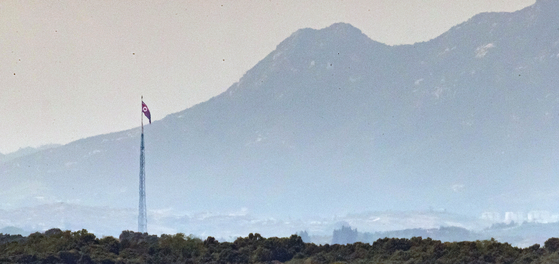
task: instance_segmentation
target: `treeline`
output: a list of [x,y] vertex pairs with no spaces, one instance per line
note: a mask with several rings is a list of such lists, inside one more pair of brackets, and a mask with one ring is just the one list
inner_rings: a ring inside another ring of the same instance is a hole
[[559,263],[559,238],[552,238],[546,241],[543,248],[536,244],[527,248],[516,248],[507,243],[500,243],[492,239],[472,242],[443,242],[428,238],[414,237],[410,239],[387,238],[379,239],[371,244],[359,242],[345,245],[318,245],[303,242],[300,236],[294,235],[288,238],[265,238],[257,234],[250,234],[246,237],[239,237],[233,242],[220,242],[211,237],[204,240],[182,234],[156,236],[128,231],[122,232],[118,239],[111,237],[99,238],[85,230],[75,232],[52,229],[44,233],[34,233],[28,236],[0,234],[0,263],[276,263],[280,262],[297,264],[310,263],[482,263]]

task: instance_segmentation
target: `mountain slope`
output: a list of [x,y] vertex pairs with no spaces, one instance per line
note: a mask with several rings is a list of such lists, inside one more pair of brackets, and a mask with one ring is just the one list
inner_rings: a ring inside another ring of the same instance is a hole
[[[294,33],[225,92],[208,101],[167,117],[146,127],[146,163],[148,208],[172,208],[179,211],[236,211],[244,207],[257,214],[299,216],[318,214],[328,215],[369,210],[403,210],[433,207],[474,214],[487,210],[558,210],[556,200],[558,135],[559,33],[559,2],[540,0],[535,5],[513,13],[488,13],[478,15],[430,41],[412,45],[388,46],[371,40],[351,25],[340,23],[321,30],[303,29]],[[139,128],[90,138],[0,164],[0,170],[8,182],[0,193],[3,209],[59,201],[95,206],[135,207],[137,203]]]

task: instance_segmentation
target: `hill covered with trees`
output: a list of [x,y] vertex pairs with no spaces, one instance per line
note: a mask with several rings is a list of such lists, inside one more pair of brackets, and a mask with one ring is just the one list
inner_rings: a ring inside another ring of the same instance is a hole
[[543,248],[538,244],[525,248],[514,247],[507,243],[501,243],[493,239],[473,242],[443,242],[429,238],[414,237],[410,239],[388,238],[379,239],[371,244],[359,242],[345,245],[333,244],[318,245],[304,242],[299,235],[293,235],[288,238],[265,238],[258,234],[250,234],[246,237],[240,237],[232,242],[220,242],[211,236],[204,240],[182,234],[156,236],[128,231],[123,231],[118,239],[110,236],[99,238],[85,230],[73,232],[52,229],[42,233],[34,233],[28,236],[0,234],[0,263],[295,263],[443,263],[559,263],[559,238],[551,238],[545,242]]

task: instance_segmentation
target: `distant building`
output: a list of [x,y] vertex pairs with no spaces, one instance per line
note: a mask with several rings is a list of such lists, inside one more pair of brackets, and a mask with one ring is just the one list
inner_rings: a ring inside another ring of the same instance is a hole
[[357,242],[358,233],[357,229],[351,229],[351,227],[345,225],[340,228],[342,229],[334,230],[333,233],[332,244],[341,244],[339,245],[352,244],[356,242]]
[[305,243],[311,243],[311,239],[307,231],[306,230],[304,231],[297,232],[297,235],[301,237],[302,241]]
[[501,213],[495,212],[483,212],[481,216],[481,219],[489,221],[494,223],[501,222],[502,220],[500,214]]
[[549,211],[530,211],[527,215],[527,221],[530,222],[547,223],[554,222],[558,219],[554,219],[554,218]]
[[520,212],[506,212],[504,222],[507,223],[507,224],[512,222],[519,223],[519,224],[525,221],[525,218],[524,213]]

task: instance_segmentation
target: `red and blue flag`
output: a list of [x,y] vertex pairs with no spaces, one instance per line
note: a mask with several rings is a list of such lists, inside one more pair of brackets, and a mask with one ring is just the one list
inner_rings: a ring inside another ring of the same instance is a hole
[[151,115],[149,110],[146,104],[142,101],[142,110],[144,114],[148,119],[150,124],[151,124]]

